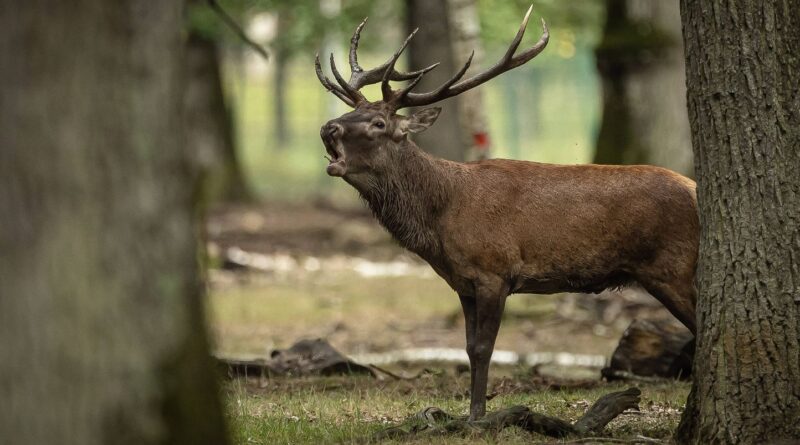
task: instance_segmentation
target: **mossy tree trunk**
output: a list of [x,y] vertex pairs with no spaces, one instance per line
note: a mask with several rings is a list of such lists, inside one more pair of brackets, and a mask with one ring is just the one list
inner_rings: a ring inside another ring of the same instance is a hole
[[663,166],[684,174],[692,174],[692,159],[688,120],[686,110],[685,77],[678,2],[658,0],[607,0],[607,17],[602,39],[596,50],[597,66],[602,79],[603,101],[602,121],[597,141],[594,162],[604,164],[649,164]]
[[800,0],[774,1],[749,0],[732,3],[681,0],[683,31],[686,46],[689,114],[694,149],[702,232],[697,276],[698,296],[698,333],[693,387],[676,437],[682,443],[711,444],[800,443],[800,243],[800,95],[797,88],[800,71]]
[[200,296],[193,204],[192,163],[183,142],[183,75],[182,2],[177,0],[147,1],[139,0],[1,1],[0,24],[5,35],[0,41],[0,209],[0,379],[0,442],[11,444],[226,444],[217,384],[211,366]]

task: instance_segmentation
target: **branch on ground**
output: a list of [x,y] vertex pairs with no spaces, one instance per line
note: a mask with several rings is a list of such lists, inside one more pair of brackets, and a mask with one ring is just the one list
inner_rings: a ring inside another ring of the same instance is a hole
[[401,424],[378,432],[372,439],[378,440],[407,437],[417,435],[437,435],[458,433],[497,432],[512,425],[530,432],[558,438],[573,436],[588,436],[601,432],[608,423],[627,409],[638,409],[641,392],[638,388],[633,387],[623,391],[607,394],[596,401],[579,420],[573,423],[533,412],[525,406],[515,406],[488,414],[481,420],[470,422],[465,417],[457,417],[434,407],[426,408]]

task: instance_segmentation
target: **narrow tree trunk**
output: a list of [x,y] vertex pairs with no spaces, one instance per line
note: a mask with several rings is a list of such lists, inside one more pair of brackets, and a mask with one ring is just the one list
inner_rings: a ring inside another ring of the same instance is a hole
[[251,196],[238,158],[231,113],[226,103],[222,81],[219,49],[215,41],[191,29],[187,41],[187,55],[186,86],[184,99],[185,107],[185,126],[187,134],[187,146],[197,164],[197,169],[204,175],[203,194],[204,200],[247,201]]
[[[272,94],[274,119],[273,123],[275,134],[274,147],[280,150],[285,149],[290,137],[286,108],[287,72],[290,53],[280,45],[273,50],[273,67],[274,71],[273,84],[273,90]],[[287,32],[288,24],[287,13],[281,12],[276,15],[277,19],[277,31],[279,36]]]
[[800,242],[800,96],[798,92],[800,33],[800,1],[740,1],[736,5],[682,0],[681,5],[687,58],[688,100],[694,150],[702,228],[697,280],[699,295],[697,306],[699,326],[693,388],[676,437],[683,443],[800,443]]
[[[417,34],[408,47],[409,64],[412,69],[419,69],[437,62],[442,63],[436,69],[426,74],[414,89],[418,91],[429,91],[435,89],[451,77],[461,67],[456,64],[451,37],[448,0],[407,0],[407,21],[409,32],[419,27]],[[436,105],[443,108],[436,125],[424,132],[414,136],[415,142],[423,149],[440,157],[460,161],[466,158],[466,147],[462,138],[463,132],[459,115],[460,98],[456,97]]]
[[0,1],[0,22],[4,35],[0,42],[0,203],[0,373],[0,440],[5,444],[218,444],[226,442],[220,402],[207,348],[198,277],[190,165],[182,140],[183,77],[182,2],[175,0]]
[[686,108],[683,51],[680,30],[680,16],[677,2],[656,0],[607,0],[607,18],[603,38],[596,51],[598,69],[601,75],[603,88],[603,116],[596,149],[595,162],[606,164],[650,164],[663,166],[685,174],[692,174],[691,148]]

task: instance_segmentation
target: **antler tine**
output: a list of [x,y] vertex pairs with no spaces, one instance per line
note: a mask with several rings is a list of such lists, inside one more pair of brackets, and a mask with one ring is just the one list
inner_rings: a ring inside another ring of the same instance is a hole
[[465,63],[459,71],[447,81],[438,88],[434,93],[440,93],[446,90],[461,79],[471,65],[475,52],[473,50]]
[[355,87],[343,79],[336,66],[334,56],[332,52],[330,55],[330,63],[332,72],[335,78],[339,84],[347,94],[347,95],[353,99],[353,102],[358,103],[367,99],[360,92],[357,87]]
[[[357,70],[353,69],[349,84],[358,89],[362,88],[363,86],[381,82],[389,65],[395,63],[397,53],[391,58],[384,63],[372,69],[365,71],[357,64],[357,55],[354,53],[357,49],[361,31],[366,19],[357,28],[351,40],[351,68],[355,59]],[[437,67],[440,63],[436,63],[420,70],[408,72],[397,71],[393,68],[388,80],[395,81],[411,80],[422,74],[426,73]],[[416,29],[406,40],[399,52],[401,52],[407,46],[409,39],[416,33]],[[393,63],[392,59],[395,59]]]
[[542,17],[541,22],[543,31],[542,35],[535,45],[512,58],[509,67],[514,68],[527,62],[543,51],[549,40],[549,30],[546,23]]
[[381,88],[384,100],[387,101],[393,98],[394,94],[390,87],[389,82],[393,74],[396,73],[395,64],[410,41],[418,31],[416,27],[405,40],[401,46],[387,63],[387,67],[384,72],[382,79]]
[[358,63],[357,56],[357,52],[360,38],[360,34],[364,27],[369,17],[365,17],[363,21],[357,26],[351,39],[351,42],[349,54],[349,61],[351,69],[351,73],[363,72],[363,70]]
[[[439,63],[433,64],[420,70],[408,72],[397,71],[394,66],[399,57],[417,31],[412,32],[406,39],[398,51],[386,62],[375,68],[366,71],[359,65],[357,53],[361,33],[367,21],[366,17],[356,28],[350,41],[349,62],[351,69],[351,75],[349,81],[345,81],[337,68],[332,53],[330,58],[331,70],[338,84],[338,86],[324,75],[317,55],[315,62],[317,75],[323,86],[349,105],[354,107],[359,103],[367,100],[359,90],[364,86],[381,82],[387,77],[386,87],[382,86],[382,90],[388,88],[388,81],[399,81],[412,80],[411,86],[416,85],[419,77],[437,67]],[[409,87],[404,90],[403,95],[408,93]]]
[[396,96],[397,100],[402,100],[419,82],[425,73],[421,73],[413,80],[403,89],[397,92]]
[[519,46],[524,35],[529,19],[532,9],[533,5],[531,5],[527,11],[525,15],[518,31],[508,48],[506,52],[500,62],[505,62],[513,58],[514,54]]
[[319,54],[316,54],[315,59],[315,70],[318,78],[325,88],[336,96],[350,106],[355,106],[355,101],[347,95],[347,93],[339,87],[331,82],[324,74],[320,63]]
[[464,68],[446,83],[432,92],[424,93],[408,93],[395,105],[399,108],[413,106],[419,106],[431,104],[462,93],[479,85],[509,70],[524,64],[540,53],[546,46],[549,40],[549,31],[543,18],[542,22],[543,33],[535,45],[515,56],[514,54],[520,44],[526,28],[532,9],[532,4],[526,14],[515,37],[503,57],[493,66],[487,70],[476,74],[464,80],[458,82],[471,61],[471,56]]

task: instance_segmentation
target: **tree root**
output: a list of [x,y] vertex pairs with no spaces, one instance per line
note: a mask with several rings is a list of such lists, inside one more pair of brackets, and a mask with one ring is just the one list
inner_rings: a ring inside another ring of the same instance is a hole
[[638,409],[641,391],[637,388],[633,387],[623,391],[610,393],[597,400],[578,421],[572,424],[560,419],[532,412],[526,406],[515,406],[487,414],[483,419],[471,422],[464,417],[457,417],[434,407],[426,408],[401,424],[378,432],[372,439],[377,440],[408,437],[421,434],[432,435],[484,432],[497,432],[512,425],[530,432],[558,438],[573,436],[587,436],[598,433],[611,421],[627,409]]

